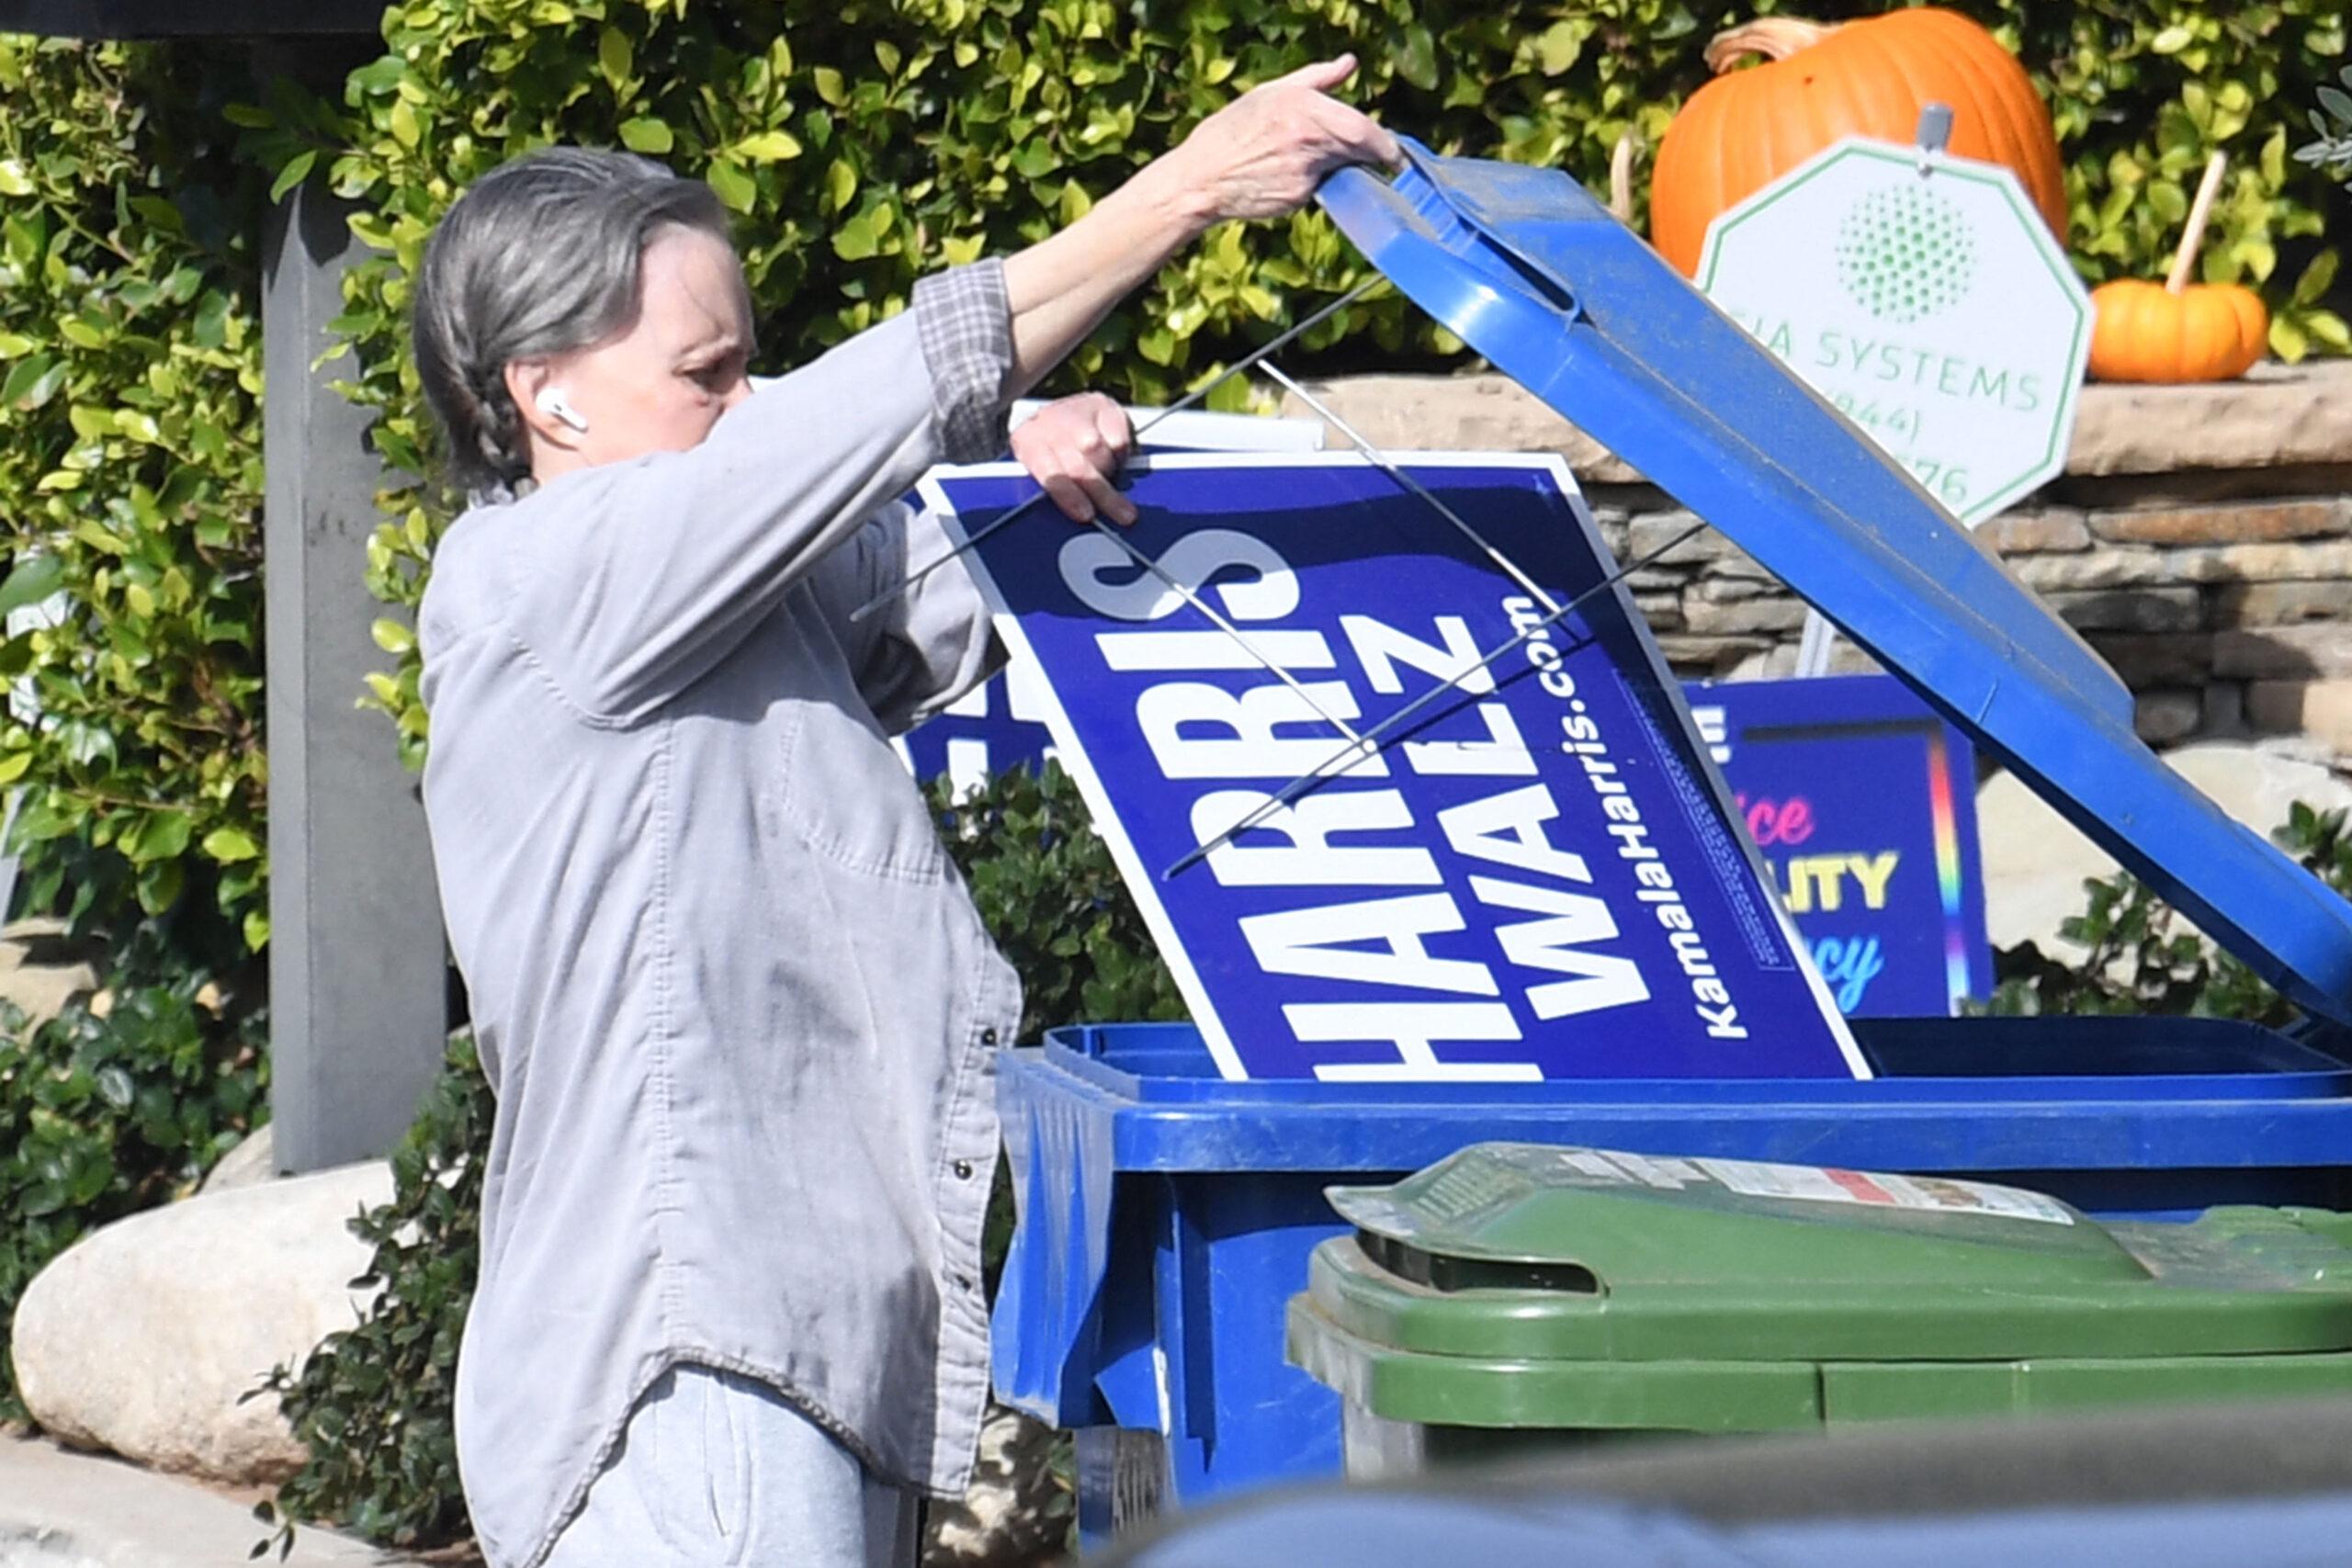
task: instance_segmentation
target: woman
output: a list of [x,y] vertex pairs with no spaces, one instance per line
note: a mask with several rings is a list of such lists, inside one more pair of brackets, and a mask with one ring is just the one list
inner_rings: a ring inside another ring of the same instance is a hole
[[[1020,1002],[887,739],[983,679],[997,655],[969,578],[944,570],[864,622],[849,613],[946,547],[895,501],[929,465],[995,456],[1008,403],[1066,355],[1123,296],[1215,222],[1291,211],[1337,165],[1397,161],[1392,138],[1325,94],[1353,69],[1344,58],[1264,85],[1231,104],[1068,229],[1017,254],[922,279],[910,310],[754,394],[749,300],[721,210],[706,187],[626,155],[559,150],[500,168],[457,203],[429,244],[414,294],[416,357],[457,474],[477,501],[444,538],[419,621],[435,739],[424,785],[447,918],[498,1104],[485,1185],[481,1268],[456,1390],[460,1464],[478,1534],[496,1568],[729,1562],[842,1568],[910,1561],[913,1495],[958,1493],[968,1475],[989,1375],[978,1239],[996,1149],[989,1051],[1012,1036]],[[1012,449],[1069,517],[1134,518],[1113,481],[1129,438],[1115,404],[1093,397],[1057,403],[1016,435]]]

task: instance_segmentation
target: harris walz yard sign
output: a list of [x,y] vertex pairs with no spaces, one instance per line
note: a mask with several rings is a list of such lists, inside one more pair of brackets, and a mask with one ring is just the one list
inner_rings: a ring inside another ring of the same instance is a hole
[[[1138,565],[1118,540],[1038,514],[989,536],[976,557],[1014,658],[1034,660],[1046,717],[1225,1076],[1354,1081],[1867,1076],[1865,1066],[1740,836],[1675,684],[1621,585],[1555,620],[1551,613],[1607,577],[1611,565],[1565,468],[1553,459],[1451,455],[1407,458],[1412,472],[1517,569],[1518,577],[1379,468],[1348,455],[1159,457],[1130,470],[1141,520],[1120,536],[1201,604]],[[925,493],[969,535],[1035,491],[1016,467],[1001,465],[936,475]],[[1350,755],[1348,742],[1449,682],[1458,683],[1383,739]],[[1254,813],[1263,820],[1182,872],[1170,870]],[[1284,784],[1318,771],[1329,775],[1286,807],[1268,807]]]

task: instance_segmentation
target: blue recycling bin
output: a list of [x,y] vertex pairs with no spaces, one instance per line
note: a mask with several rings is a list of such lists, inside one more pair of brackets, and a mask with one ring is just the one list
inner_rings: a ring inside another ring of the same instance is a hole
[[1081,1529],[1097,1540],[1158,1511],[1272,1483],[1335,1477],[1341,1471],[1338,1398],[1283,1360],[1283,1303],[1304,1282],[1312,1247],[1342,1228],[1322,1196],[1327,1184],[1399,1178],[1476,1141],[1579,1143],[1645,1152],[1982,1177],[2054,1194],[2098,1215],[2186,1216],[2215,1203],[2352,1205],[2352,1066],[2313,1042],[2226,1020],[2050,1019],[1855,1020],[1876,1080],[1632,1081],[1497,1086],[1224,1081],[1190,1025],[1129,1024],[1067,1030],[1002,1060],[998,1088],[1020,1216],[995,1310],[995,1379],[1000,1397],[1042,1420],[1079,1431]]
[[1408,141],[1409,166],[1391,182],[1355,169],[1327,182],[1321,202],[1358,249],[1422,308],[1756,558],[2125,865],[2303,1009],[2294,1032],[2195,1019],[1855,1019],[1852,1032],[1877,1076],[1869,1080],[1555,1081],[1505,1085],[1224,1081],[1189,1026],[1129,1024],[1065,1031],[1001,1062],[998,1091],[1021,1217],[996,1306],[995,1383],[1014,1406],[1079,1432],[1081,1527],[1096,1538],[1157,1508],[1340,1471],[1339,1401],[1283,1361],[1283,1303],[1305,1283],[1310,1249],[1340,1228],[1321,1195],[1326,1184],[1395,1179],[1483,1140],[1568,1143],[1643,1152],[1979,1177],[2053,1193],[2097,1215],[2184,1216],[2216,1203],[2352,1204],[2352,908],[2163,765],[2132,733],[2131,695],[2098,659],[1885,457],[1678,276],[1572,180],[1555,171],[1434,156]]

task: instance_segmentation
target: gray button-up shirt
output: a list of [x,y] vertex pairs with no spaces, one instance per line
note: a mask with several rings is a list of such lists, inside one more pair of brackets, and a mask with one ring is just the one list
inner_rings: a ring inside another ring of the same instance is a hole
[[458,1370],[457,1439],[472,1519],[493,1564],[534,1568],[579,1506],[639,1393],[673,1362],[696,1362],[756,1376],[778,1387],[887,1480],[953,1495],[967,1479],[988,1381],[979,1239],[996,1148],[989,1048],[1017,1026],[1019,985],[987,937],[915,786],[886,739],[988,674],[995,645],[968,576],[950,568],[864,624],[849,613],[945,544],[896,501],[928,466],[1001,451],[1010,327],[1001,266],[987,263],[923,280],[910,310],[856,337],[729,412],[699,447],[563,475],[519,501],[469,511],[443,538],[419,621],[433,741],[424,788],[447,924],[497,1102],[484,1195],[481,1270]]

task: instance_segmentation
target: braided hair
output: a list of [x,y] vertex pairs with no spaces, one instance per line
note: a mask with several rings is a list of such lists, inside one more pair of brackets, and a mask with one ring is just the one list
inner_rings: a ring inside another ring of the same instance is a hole
[[449,477],[477,502],[512,499],[528,484],[531,465],[525,423],[504,380],[508,364],[590,348],[630,329],[639,313],[639,265],[644,247],[662,228],[684,227],[730,240],[724,209],[709,187],[633,153],[561,147],[527,153],[484,175],[447,212],[427,244],[413,294],[413,342],[423,389],[443,434]]

